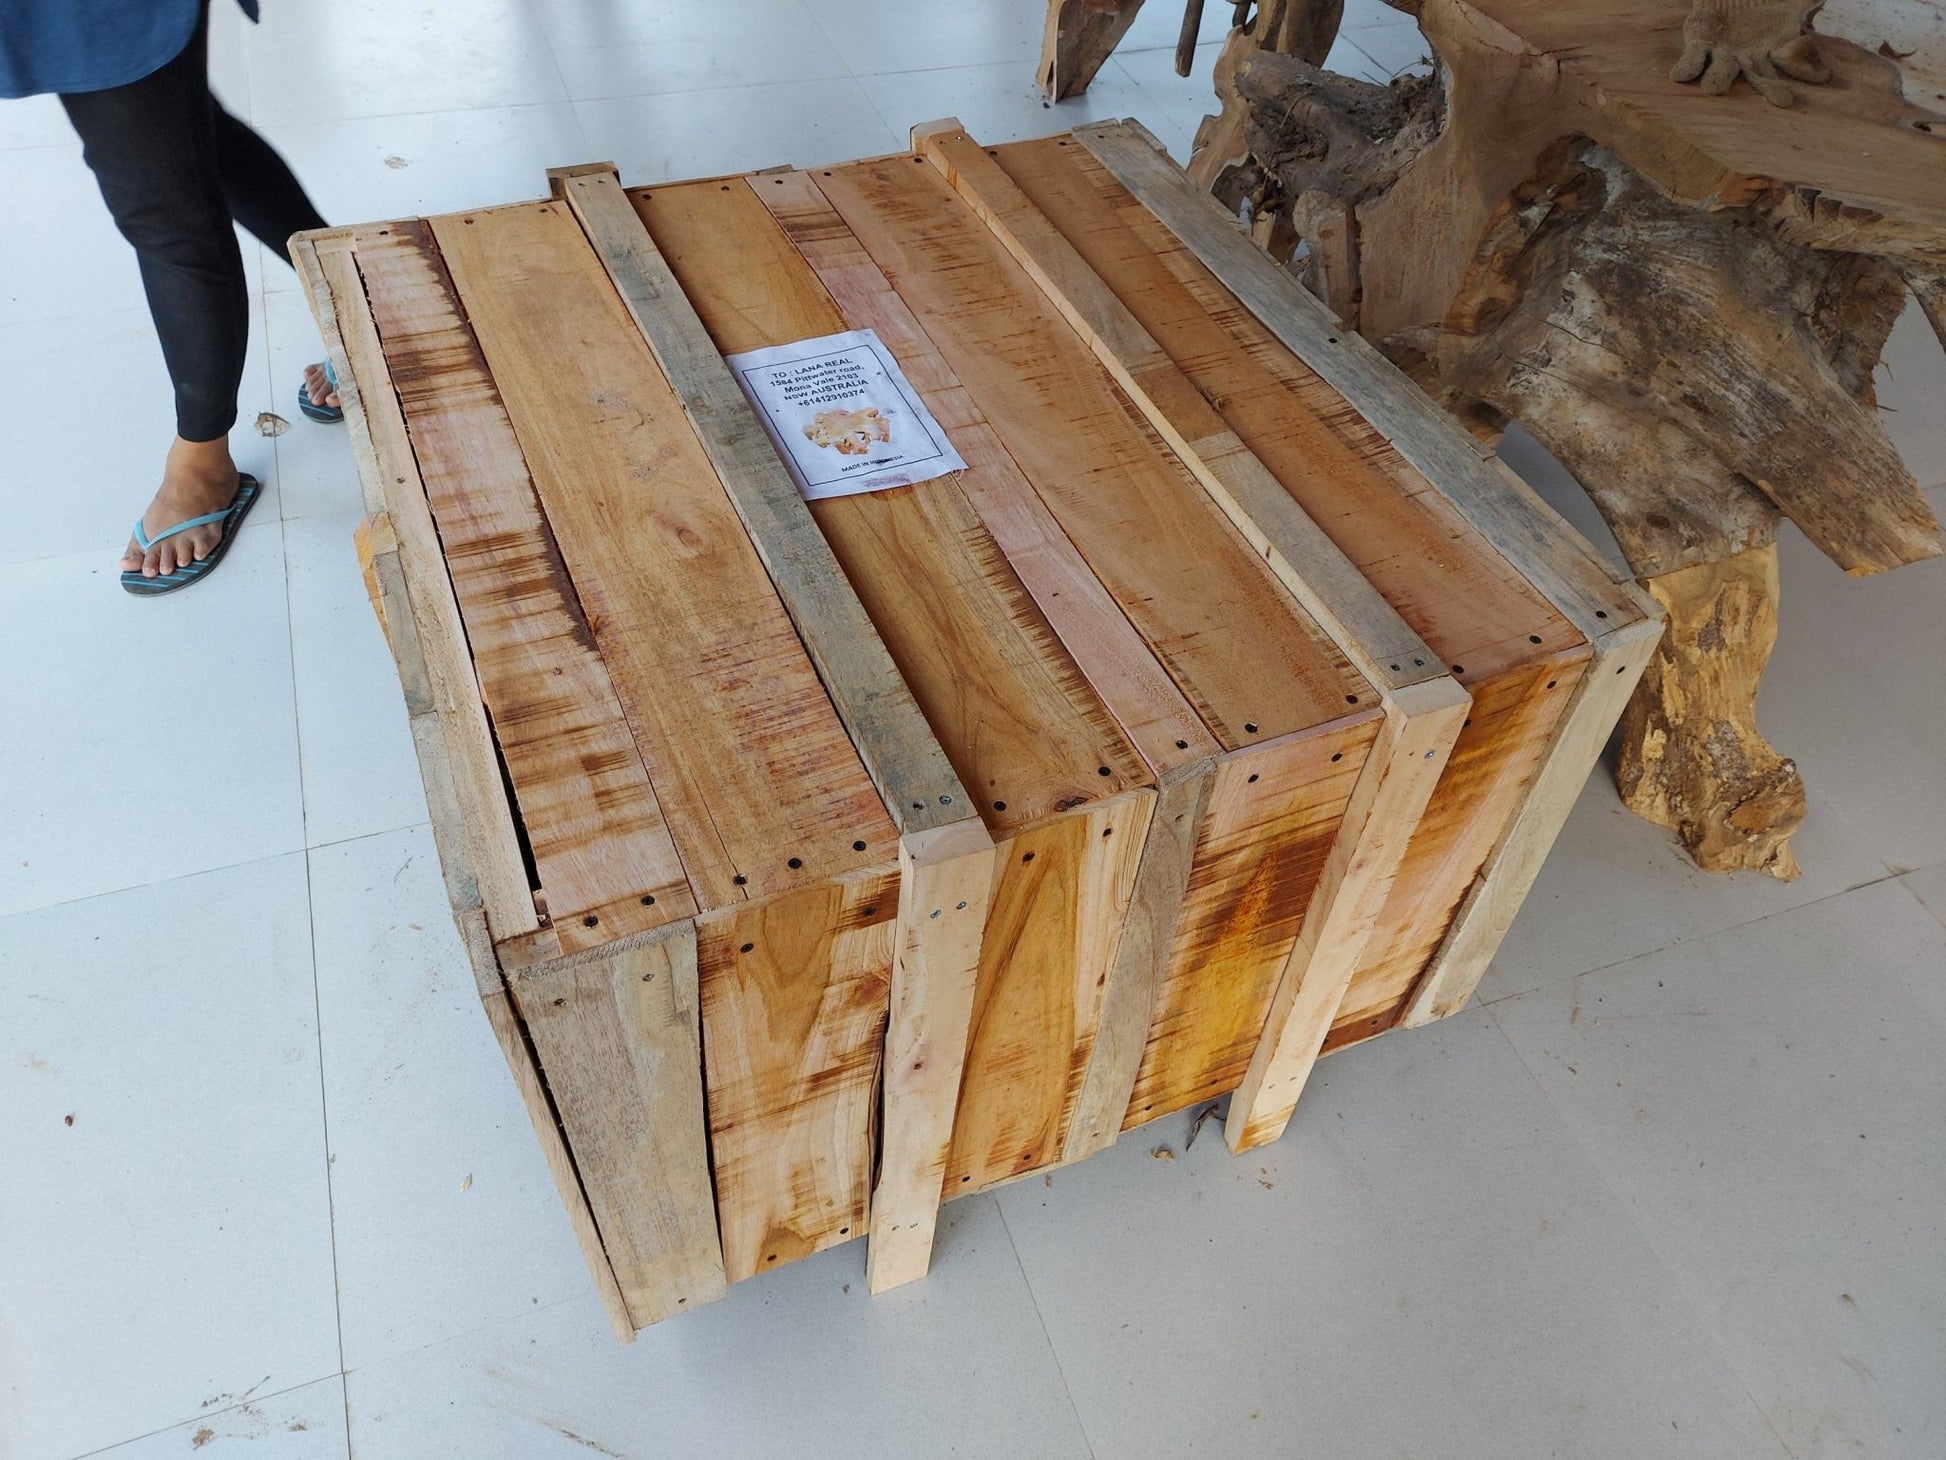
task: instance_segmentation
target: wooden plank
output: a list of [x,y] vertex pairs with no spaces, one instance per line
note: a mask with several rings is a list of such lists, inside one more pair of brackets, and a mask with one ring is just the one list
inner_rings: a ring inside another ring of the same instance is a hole
[[895,833],[709,461],[602,266],[564,205],[547,202],[433,220],[434,232],[503,400],[600,651],[615,684],[700,906],[710,909],[894,862]]
[[[809,510],[964,786],[977,793],[979,816],[995,831],[1028,825],[1064,807],[1112,796],[1149,781],[1149,773],[982,525],[955,475],[886,491],[817,500]],[[728,354],[857,328],[833,300],[753,188],[772,196],[803,177],[787,173],[724,189],[708,183],[656,188],[633,195],[634,205],[668,267],[718,349]]]
[[1586,647],[1466,683],[1473,702],[1447,764],[1397,872],[1378,923],[1325,1042],[1325,1051],[1395,1026],[1404,1011],[1406,1000],[1442,943],[1459,908],[1525,801],[1592,654]]
[[1032,283],[936,171],[901,158],[820,171],[817,184],[881,270],[898,281],[899,292],[1069,537],[1225,749],[1265,741],[1322,723],[1373,697],[1373,691],[1295,603]]
[[1360,775],[1243,1081],[1230,1102],[1225,1129],[1232,1152],[1241,1152],[1281,1136],[1374,931],[1410,837],[1438,783],[1470,705],[1470,698],[1449,678],[1397,691],[1399,713],[1389,713]]
[[1384,690],[1444,676],[1444,664],[1237,435],[1130,309],[987,151],[951,121],[914,128],[913,143],[981,217],[1104,366],[1292,593],[1365,677]]
[[1019,831],[996,847],[995,876],[946,1174],[947,1191],[962,1196],[1064,1159],[1069,1123],[1085,1077],[1155,798],[1146,791],[1090,806]]
[[897,875],[887,867],[706,915],[699,923],[707,1103],[725,1271],[731,1283],[850,1239],[866,1231],[872,1163],[872,1126],[886,1021],[901,890]]
[[740,388],[611,171],[563,177],[559,185],[707,451],[858,750],[903,834],[965,819],[969,799],[831,553]]
[[[433,801],[435,834],[454,907],[481,906],[495,938],[533,931],[539,924],[494,744],[469,656],[463,627],[396,396],[391,390],[348,234],[298,238],[293,257],[301,260],[313,311],[339,351],[340,395],[367,490],[381,496],[396,536],[400,594],[409,611],[391,615],[397,656],[400,620],[413,621],[417,670],[407,682],[408,694],[423,685],[424,703],[409,702],[415,742]],[[372,384],[369,394],[359,390],[360,379]]]
[[410,220],[363,241],[357,257],[389,375],[400,401],[459,606],[473,663],[561,946],[569,951],[694,915],[696,907],[636,745],[540,507],[512,428],[424,224]]
[[892,972],[891,1002],[884,1052],[884,1114],[879,1175],[871,1197],[872,1230],[867,1253],[867,1285],[874,1294],[921,1277],[928,1269],[961,1078],[995,858],[995,846],[983,830],[956,826],[915,833],[902,840],[900,866],[900,911]]
[[1198,835],[1184,908],[1157,995],[1146,1047],[1122,1122],[1125,1130],[1235,1089],[1244,1077],[1288,958],[1336,844],[1340,823],[1382,721],[1372,714],[1350,726],[1333,726],[1238,753],[1222,760]]
[[1618,583],[1578,535],[1528,488],[1491,468],[1465,430],[1431,405],[1406,376],[1355,333],[1344,330],[1322,305],[1257,248],[1213,199],[1195,189],[1180,170],[1120,125],[1079,127],[1073,135],[1207,266],[1251,313],[1359,410],[1583,635],[1593,639],[1609,628],[1654,615],[1652,607],[1631,584]]
[[712,1194],[703,1105],[695,929],[686,923],[653,944],[568,958],[519,976],[512,988],[515,1005],[538,1056],[630,1318],[638,1328],[722,1296],[725,1272]]
[[509,1068],[598,1295],[619,1342],[631,1343],[636,1330],[591,1210],[588,1197],[562,1132],[557,1112],[539,1070],[536,1054],[494,963],[492,946],[482,911],[474,907],[456,916],[463,942],[468,951],[484,1011]]
[[1176,931],[1188,896],[1197,845],[1215,780],[1215,761],[1200,761],[1163,778],[1131,892],[1120,943],[1105,984],[1080,1089],[1075,1095],[1062,1152],[1063,1162],[1079,1161],[1115,1143],[1130,1104],[1176,941]]
[[1414,992],[1401,1022],[1411,1028],[1459,1011],[1470,998],[1533,883],[1555,839],[1599,758],[1628,698],[1653,656],[1663,628],[1660,619],[1647,619],[1605,635],[1575,692],[1574,702],[1560,722],[1545,763],[1516,821],[1511,825],[1454,920],[1444,941]]
[[[969,465],[957,479],[990,535],[1088,680],[1148,765],[1161,774],[1212,757],[1220,747],[1060,526],[916,318],[820,191],[812,173],[752,177],[749,184],[852,325],[876,331]],[[735,270],[771,285],[773,261],[733,251]],[[737,248],[716,240],[697,240],[697,246]]]

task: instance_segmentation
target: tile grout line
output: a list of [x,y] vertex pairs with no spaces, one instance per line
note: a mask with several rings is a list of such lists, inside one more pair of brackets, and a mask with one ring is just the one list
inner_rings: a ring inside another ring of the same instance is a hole
[[[1777,1442],[1781,1460],[1796,1460],[1797,1454],[1787,1442],[1768,1409],[1759,1401],[1723,1338],[1693,1294],[1686,1274],[1673,1263],[1645,1228],[1635,1208],[1596,1157],[1578,1123],[1574,1122],[1536,1072],[1525,1052],[1500,1023],[1493,1005],[1480,1005],[1488,1020],[1515,1056],[1522,1069],[1603,1190],[1608,1193],[1630,1227],[1669,1280],[1679,1300],[1714,1347],[1724,1367]],[[1705,946],[1704,952],[1714,966],[1714,957]],[[1707,933],[1690,942],[1707,942]]]
[[1064,1364],[1049,1331],[1030,1277],[997,1193],[988,1193],[1001,1222],[1026,1290],[1061,1384],[1062,1390],[1080,1431],[1090,1460],[1095,1460],[1095,1448],[1068,1381]]
[[[1638,949],[1608,963],[1576,971],[1567,976],[1567,983],[1583,977],[1607,972],[1642,958],[1688,946],[1716,936],[1750,928],[1774,918],[1816,907],[1825,902],[1892,881],[1898,881],[1912,872],[1926,868],[1910,869],[1906,873],[1894,872],[1888,869],[1885,873],[1791,906],[1778,908],[1741,921],[1702,931],[1698,931],[1653,948]],[[1530,988],[1514,989],[1491,998],[1475,997],[1479,1006],[1485,1008],[1538,992],[1549,985],[1542,983]]]
[[1927,904],[1906,879],[1932,868],[1913,868],[1905,873],[1897,874],[1891,879],[1898,882],[1901,887],[1919,906],[1922,911],[1946,929],[1946,909],[1936,910]]
[[259,1405],[338,1378],[344,1377],[341,1371],[296,1384],[265,1394],[248,1393],[234,1404],[204,1411],[185,1420],[181,1420],[69,1457],[69,1460],[94,1460],[98,1457],[112,1456],[113,1452],[200,1421],[236,1412],[246,1407]]
[[[316,918],[313,879],[312,851],[307,844],[303,852],[309,957],[313,986],[314,1033],[319,1057],[319,1095],[328,1227],[332,1261],[335,1332],[348,1456],[350,1460],[351,1419],[348,1383],[345,1379],[344,1323],[327,1085],[326,1080],[321,989],[318,971]],[[306,840],[308,844],[310,809],[303,776],[304,756],[302,717],[299,713],[294,631],[294,606],[291,599],[291,555],[287,529],[280,517],[279,526],[285,573],[287,650],[291,669],[293,730],[297,752],[301,811]],[[266,352],[269,356],[268,312],[265,308]]]

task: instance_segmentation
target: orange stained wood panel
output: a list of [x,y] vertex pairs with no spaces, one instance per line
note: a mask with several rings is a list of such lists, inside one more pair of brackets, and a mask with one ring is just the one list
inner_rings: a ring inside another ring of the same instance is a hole
[[397,394],[464,624],[478,679],[541,885],[568,945],[609,939],[695,913],[694,902],[642,759],[543,515],[510,422],[426,225],[415,220],[361,234],[355,255],[392,388]]
[[1123,1128],[1131,1129],[1191,1104],[1223,1095],[1240,1085],[1355,784],[1377,735],[1382,718],[1374,712],[1355,724],[1301,734],[1222,759],[1197,841],[1185,903]]
[[848,1240],[867,1231],[876,1095],[888,1007],[899,894],[898,873],[877,871],[708,914],[699,921],[699,962],[706,1099],[726,1279],[732,1283]]
[[1310,728],[1376,702],[1374,692],[1283,589],[1036,287],[934,168],[910,158],[895,158],[818,171],[816,183],[910,308],[1061,525],[1225,749]]
[[1079,144],[1051,139],[996,148],[1000,165],[1125,304],[1227,423],[1417,633],[1465,683],[1584,644],[1582,637],[1358,412],[1240,305],[1198,258]]
[[965,1064],[945,1179],[945,1195],[964,1195],[1061,1159],[1068,1125],[1093,1046],[1106,984],[1131,894],[1155,798],[1142,793],[1099,803],[1021,831],[999,845]]
[[[971,507],[954,475],[906,487],[814,501],[810,509],[984,820],[999,832],[1151,782],[1148,771],[1052,631]],[[786,187],[794,180],[780,175],[728,186],[708,182],[640,190],[632,195],[637,210],[719,349],[734,353],[854,328],[752,188]]]
[[725,493],[663,375],[574,218],[561,203],[540,203],[435,218],[431,224],[511,419],[596,643],[610,672],[699,903],[706,910],[895,861],[895,831]]
[[1444,773],[1397,876],[1380,921],[1325,1044],[1326,1049],[1391,1027],[1403,1012],[1405,1001],[1442,941],[1454,915],[1493,848],[1519,810],[1551,743],[1553,732],[1589,663],[1586,652],[1572,652],[1508,670],[1470,686],[1474,701]]

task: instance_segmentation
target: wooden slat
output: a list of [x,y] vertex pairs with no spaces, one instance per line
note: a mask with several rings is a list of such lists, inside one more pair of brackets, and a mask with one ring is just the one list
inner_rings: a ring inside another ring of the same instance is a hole
[[544,203],[434,219],[433,229],[503,400],[597,644],[613,679],[698,900],[706,910],[894,861],[893,829],[704,451],[599,261],[564,204]]
[[[539,922],[458,610],[397,399],[390,387],[348,234],[332,233],[297,239],[294,252],[341,381],[340,395],[367,494],[381,496],[396,535],[402,591],[414,625],[417,671],[406,681],[413,732],[434,813],[434,829],[454,907],[481,906],[495,938],[530,932]],[[416,703],[411,694],[421,687],[426,698]],[[360,392],[360,379],[373,385],[370,393]]]
[[706,915],[700,922],[702,995],[709,1123],[726,1274],[733,1283],[863,1234],[867,1224],[875,1093],[884,1039],[901,889],[896,874],[887,868]]
[[898,281],[899,292],[1065,531],[1225,749],[1265,741],[1330,720],[1374,695],[1120,393],[1095,358],[938,173],[907,158],[820,170],[818,185],[881,270]]
[[1385,690],[1444,676],[1445,666],[1226,423],[1149,331],[999,164],[953,122],[914,129],[914,144],[978,213],[1156,429],[1308,612],[1320,622],[1364,676]]
[[1628,699],[1653,656],[1663,628],[1660,619],[1647,619],[1614,631],[1599,641],[1527,800],[1455,917],[1448,934],[1413,994],[1401,1022],[1410,1028],[1459,1011],[1469,999],[1525,899],[1553,843],[1598,760]]
[[631,1321],[638,1328],[721,1297],[725,1275],[711,1185],[703,1106],[695,931],[687,923],[657,942],[620,951],[572,957],[520,976],[511,993],[536,1050]]
[[1119,1134],[1135,1088],[1161,992],[1167,979],[1177,929],[1188,895],[1198,843],[1215,780],[1215,761],[1200,761],[1163,778],[1133,885],[1116,958],[1101,993],[1101,1003],[1081,1085],[1075,1096],[1062,1152],[1063,1162],[1079,1161],[1113,1144]]
[[916,1279],[928,1270],[962,1072],[995,857],[994,845],[984,832],[966,825],[915,833],[901,840],[900,907],[884,1058],[884,1115],[879,1175],[871,1197],[871,1233],[867,1257],[867,1285],[874,1294]]
[[[904,487],[811,502],[811,513],[964,785],[977,793],[977,813],[995,831],[1028,825],[1066,806],[1102,799],[1149,781],[1148,772],[981,524],[955,476]],[[632,200],[661,255],[718,349],[729,354],[860,327],[838,307],[753,188],[772,196],[802,176],[782,173],[725,190],[709,182],[644,190]]]
[[510,422],[424,225],[414,220],[362,239],[357,256],[390,378],[399,397],[467,634],[467,641],[540,879],[564,949],[572,950],[693,915],[696,909],[648,776],[538,502]]
[[902,834],[959,821],[969,812],[967,796],[837,564],[737,383],[612,173],[584,173],[560,178],[561,193],[580,221],[629,313],[647,341],[721,479]]
[[971,1194],[1021,1173],[1063,1161],[1070,1119],[1086,1073],[1155,797],[1144,792],[1101,803],[1023,830],[998,844],[993,890],[946,1176],[946,1190],[953,1195]]
[[1344,330],[1322,305],[1257,248],[1213,199],[1195,189],[1175,166],[1119,124],[1078,127],[1073,136],[1195,253],[1239,300],[1301,359],[1357,407],[1396,448],[1588,638],[1655,613],[1631,585],[1617,583],[1576,533],[1532,492],[1492,469],[1463,429],[1429,404],[1423,392],[1355,332]]
[[1226,1138],[1234,1153],[1277,1139],[1282,1134],[1376,926],[1411,835],[1439,781],[1471,701],[1451,679],[1404,688],[1396,693],[1403,714],[1388,714],[1354,790],[1243,1081],[1232,1098],[1226,1120]]
[[[969,465],[957,478],[981,521],[1093,687],[1147,763],[1160,775],[1215,755],[1219,745],[1061,528],[913,314],[820,191],[816,175],[796,173],[750,178],[747,184],[775,217],[789,239],[854,327],[874,329]],[[765,262],[734,254],[738,265],[760,270]]]
[[1222,759],[1197,838],[1185,903],[1156,997],[1147,1043],[1122,1123],[1125,1130],[1234,1089],[1245,1075],[1273,996],[1338,839],[1340,822],[1384,717],[1372,713],[1353,725],[1296,735]]

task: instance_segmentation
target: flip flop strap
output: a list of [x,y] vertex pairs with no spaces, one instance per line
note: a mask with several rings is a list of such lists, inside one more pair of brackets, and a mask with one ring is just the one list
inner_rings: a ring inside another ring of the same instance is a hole
[[152,539],[145,536],[140,518],[135,524],[133,536],[138,545],[146,551],[165,539],[191,529],[220,522],[227,517],[231,508],[227,508],[220,511],[196,517],[180,523],[158,534]]

